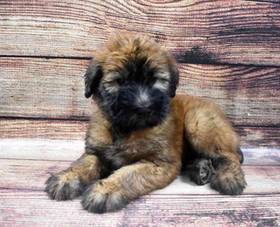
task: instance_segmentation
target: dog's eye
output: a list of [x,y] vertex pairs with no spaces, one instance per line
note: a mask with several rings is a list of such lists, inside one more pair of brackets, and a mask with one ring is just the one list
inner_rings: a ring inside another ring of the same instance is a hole
[[155,83],[154,83],[153,87],[158,89],[164,91],[167,89],[168,89],[169,84],[169,80],[164,78],[157,78]]
[[154,84],[157,80],[158,79],[152,76],[150,78],[146,79],[147,83],[150,84]]
[[169,73],[163,72],[159,72],[155,74],[155,76],[158,82],[165,83],[169,83],[169,76],[170,78]]
[[168,79],[164,78],[157,78],[157,82],[158,81],[161,83],[168,83],[170,81]]
[[122,78],[118,78],[114,81],[118,82],[116,83],[120,85],[123,84],[123,79]]

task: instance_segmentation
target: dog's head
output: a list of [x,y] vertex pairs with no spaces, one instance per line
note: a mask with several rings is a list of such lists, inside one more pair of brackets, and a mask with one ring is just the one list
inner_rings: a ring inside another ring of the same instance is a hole
[[118,35],[109,42],[104,50],[96,53],[85,75],[85,96],[88,98],[92,96],[100,107],[105,113],[114,127],[121,131],[126,132],[155,126],[161,123],[168,113],[170,99],[175,96],[179,78],[178,71],[174,58],[159,44],[145,37],[141,37],[137,35]]

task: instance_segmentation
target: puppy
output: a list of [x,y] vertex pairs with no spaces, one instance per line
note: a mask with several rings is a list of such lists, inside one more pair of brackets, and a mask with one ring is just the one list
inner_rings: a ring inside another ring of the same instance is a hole
[[118,35],[110,40],[104,49],[96,53],[85,75],[85,97],[94,99],[99,108],[92,116],[86,135],[85,153],[67,169],[52,176],[46,182],[46,191],[51,199],[60,200],[73,199],[82,194],[82,206],[90,212],[99,213],[114,211],[122,208],[129,202],[154,190],[162,188],[169,184],[177,177],[181,170],[183,159],[192,151],[199,157],[192,160],[193,166],[190,171],[191,178],[199,184],[204,184],[210,181],[210,186],[223,194],[240,195],[247,184],[240,166],[242,155],[239,149],[239,139],[223,113],[214,103],[195,97],[184,95],[175,95],[179,79],[179,73],[174,58],[159,44],[150,39],[136,35]]

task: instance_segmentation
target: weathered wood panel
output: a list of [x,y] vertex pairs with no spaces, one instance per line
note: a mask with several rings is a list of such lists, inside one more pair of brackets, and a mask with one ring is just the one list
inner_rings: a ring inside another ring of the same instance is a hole
[[[59,140],[37,139],[34,138],[30,139],[23,139],[15,138],[13,139],[0,139],[0,158],[5,159],[17,159],[40,160],[47,160],[68,161],[72,161],[77,159],[83,153],[84,149],[84,140]],[[263,147],[249,148],[241,147],[245,158],[244,165],[280,165],[280,147],[269,147],[267,148]]]
[[[84,92],[83,77],[88,61],[84,60],[62,59],[7,58],[0,58],[0,116],[47,118],[74,119],[87,119],[91,111],[94,106],[90,106],[90,101],[84,98]],[[181,81],[178,92],[205,97],[214,101],[220,104],[234,124],[240,125],[265,126],[280,125],[280,68],[274,67],[257,67],[209,65],[180,64]]]
[[[21,119],[10,119],[0,118],[0,139],[7,138],[35,138],[63,140],[81,140],[85,138],[85,134],[87,129],[88,121],[82,121],[60,120],[43,120],[35,119],[37,120]],[[268,142],[263,142],[264,143],[270,143]],[[280,148],[280,141],[279,146]]]
[[[31,138],[44,139],[67,140],[83,140],[87,129],[88,121],[55,120],[23,119],[12,119],[0,118],[0,139],[16,138],[21,139]],[[241,137],[241,143],[242,147],[269,147],[280,148],[280,138],[279,127],[263,127],[241,126],[236,126],[236,130]]]
[[[35,138],[29,139],[22,139],[17,138],[13,139],[0,139],[0,159],[16,159],[39,160],[50,160],[71,162],[77,159],[81,156],[84,151],[84,140],[58,140],[36,139]],[[274,162],[269,162],[275,164],[276,159]]]
[[278,127],[257,127],[243,126],[239,126],[235,128],[237,129],[236,130],[241,137],[241,145],[244,147],[266,147],[275,148],[280,147],[280,128]]
[[183,64],[180,68],[181,76],[180,86],[178,92],[199,96],[212,100],[221,105],[227,115],[235,125],[250,125],[254,126],[269,125],[279,125],[280,121],[280,68],[261,67],[225,66]]
[[280,214],[279,209],[280,203],[280,199],[279,195],[254,196],[229,197],[225,196],[186,196],[154,195],[146,196],[130,204],[125,208],[119,212],[103,214],[92,214],[82,210],[79,200],[67,202],[55,202],[48,199],[46,195],[40,192],[0,191],[0,212],[1,224],[5,226],[25,227],[36,226],[98,226],[102,227],[125,226],[143,226],[160,227],[173,226],[180,227],[195,226],[204,227],[213,226],[217,227],[226,226],[232,227],[239,226],[243,227],[248,226],[278,226],[280,223]]
[[[0,159],[1,170],[0,173],[0,188],[20,190],[42,190],[45,188],[44,184],[50,173],[55,173],[65,169],[70,166],[70,162],[66,161],[29,160],[11,159]],[[243,166],[243,167],[248,185],[243,194],[280,193],[280,166]],[[208,186],[210,185],[198,186],[190,182],[186,176],[179,177],[172,183],[164,189],[155,191],[154,194],[201,194],[205,195],[210,194],[219,194]]]
[[89,1],[68,0],[56,1],[46,1],[2,0],[0,10],[0,35],[0,55],[49,56],[90,57],[92,52],[107,40],[109,35],[117,31],[130,31],[139,32],[150,35],[160,41],[177,56],[178,60],[185,62],[214,62],[250,64],[280,65],[280,8],[277,1],[258,1],[227,0],[203,1],[193,0],[156,2],[139,0],[131,1],[117,0],[99,1],[95,0]]
[[84,117],[89,115],[90,111],[88,108],[91,104],[84,97],[83,73],[87,66],[88,62],[84,61],[57,59],[40,59],[8,58],[0,58],[0,76],[1,91],[0,108],[0,114],[3,116],[22,116],[37,117],[66,118]]

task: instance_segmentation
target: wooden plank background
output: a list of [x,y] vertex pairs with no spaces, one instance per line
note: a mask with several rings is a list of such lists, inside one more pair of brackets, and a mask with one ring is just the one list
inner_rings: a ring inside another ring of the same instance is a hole
[[[45,160],[25,160],[23,163],[21,160],[11,159],[0,159],[0,163],[3,169],[1,173],[0,185],[6,189],[37,191],[43,191],[45,187],[44,184],[50,173],[58,172],[67,168],[71,163],[60,160],[59,161]],[[280,166],[250,166],[246,165],[243,168],[246,173],[246,178],[248,186],[244,192],[244,194],[271,194],[279,192],[280,182],[280,175],[278,174],[280,170]],[[173,183],[161,190],[157,190],[152,194],[185,194],[192,195],[190,194],[212,195],[210,194],[219,195],[217,191],[210,189],[209,185],[205,185],[204,187],[200,187],[190,182],[188,178],[178,177]],[[19,178],[15,173],[21,173]]]
[[44,193],[33,191],[21,191],[1,190],[0,195],[3,199],[0,208],[4,226],[22,227],[37,226],[85,226],[108,227],[116,226],[119,227],[136,227],[143,226],[160,227],[173,226],[180,227],[193,226],[198,227],[211,225],[217,227],[221,227],[226,226],[230,227],[241,226],[279,226],[279,214],[280,198],[278,194],[272,195],[259,196],[253,195],[244,195],[242,198],[236,197],[229,198],[225,196],[208,195],[209,200],[205,200],[205,196],[188,196],[152,195],[146,196],[141,199],[129,204],[127,208],[115,213],[109,213],[100,215],[88,213],[81,209],[79,200],[64,202],[54,202],[48,199]]
[[[180,63],[181,81],[178,92],[201,96],[214,100],[222,106],[230,119],[238,127],[272,127],[277,132],[279,127],[280,103],[280,96],[279,92],[280,80],[279,62],[280,58],[280,7],[277,1],[165,1],[158,2],[140,1],[132,1],[128,4],[124,1],[44,1],[2,0],[0,10],[0,57],[0,88],[1,92],[0,101],[0,117],[10,117],[60,119],[88,119],[90,112],[90,101],[83,98],[83,85],[82,76],[88,63],[92,51],[102,45],[107,39],[109,35],[117,31],[140,31],[155,38],[175,54]],[[196,63],[207,63],[207,65],[200,65]]]
[[[88,119],[95,106],[90,100],[84,98],[83,75],[89,60],[68,59],[25,58],[21,57],[1,57],[0,62],[1,71],[0,84],[1,95],[0,104],[0,138],[17,137],[26,138],[30,137],[63,138],[69,137],[79,139],[83,138],[86,125],[84,121]],[[280,122],[280,67],[249,66],[213,65],[195,64],[181,64],[179,65],[181,82],[177,92],[200,96],[212,100],[221,105],[229,118],[236,127],[237,131],[242,135],[242,146],[279,146],[280,142],[279,126]]]
[[[77,148],[82,147],[81,141],[74,142],[70,141],[64,142],[60,140],[56,142],[43,140],[20,140],[2,139],[0,143],[0,185],[0,224],[6,226],[59,226],[63,225],[80,226],[137,226],[141,225],[146,226],[209,226],[209,224],[217,226],[276,226],[280,225],[279,200],[280,181],[279,168],[279,152],[276,153],[275,160],[259,157],[258,164],[262,160],[262,166],[254,164],[254,159],[258,156],[256,152],[251,153],[255,158],[247,159],[244,168],[248,184],[243,196],[232,197],[219,195],[216,191],[210,189],[209,185],[199,186],[193,184],[183,176],[179,177],[166,188],[154,192],[131,203],[124,209],[118,212],[100,215],[86,213],[81,207],[78,200],[62,202],[49,201],[46,194],[42,192],[45,180],[49,174],[65,169],[81,152]],[[268,157],[273,157],[272,153]]]
[[[280,174],[280,4],[278,0],[182,0],[178,1],[166,0],[127,0],[86,0],[39,0],[35,1],[19,0],[0,0],[0,226],[60,226],[64,225],[85,226],[182,226],[280,226],[280,220]],[[103,45],[111,34],[122,31],[140,32],[154,38],[173,53],[178,62],[180,73],[180,85],[177,92],[204,97],[220,104],[240,135],[245,158],[244,169],[248,184],[244,195],[235,197],[221,196],[207,186],[196,187],[183,177],[177,179],[165,189],[146,196],[128,205],[127,209],[112,214],[96,215],[83,211],[78,201],[56,203],[48,199],[43,190],[43,184],[49,173],[54,173],[68,166],[70,162],[80,156],[84,145],[83,141],[88,120],[92,110],[97,107],[89,100],[84,98],[83,76],[93,51]]]
[[[177,58],[181,75],[178,92],[205,97],[220,104],[229,118],[241,133],[246,145],[279,146],[280,110],[280,4],[276,1],[174,1],[153,2],[140,0],[127,2],[122,0],[116,1],[47,1],[1,0],[0,11],[0,110],[1,138],[25,133],[16,132],[17,117],[34,125],[37,119],[61,120],[58,127],[67,135],[76,132],[82,137],[78,132],[83,126],[73,131],[60,125],[67,125],[73,129],[65,120],[87,120],[94,105],[83,97],[83,75],[93,50],[100,47],[107,40],[109,35],[119,31],[138,31],[153,37],[167,47]],[[256,136],[251,136],[255,128]],[[270,137],[265,136],[269,131]]]
[[[91,112],[91,108],[90,101],[84,97],[84,91],[83,76],[88,63],[88,60],[29,58],[16,58],[12,57],[8,58],[0,58],[1,75],[0,82],[0,88],[3,92],[0,103],[0,116],[45,118],[76,119],[87,119]],[[240,125],[280,125],[280,68],[274,67],[234,66],[223,65],[179,64],[180,74],[180,85],[177,93],[184,93],[204,97],[212,100],[220,104],[233,122]]]
[[[23,139],[30,138],[44,139],[69,140],[84,140],[88,123],[87,121],[71,120],[64,121],[59,119],[60,120],[44,119],[23,119],[5,118],[0,121],[0,139],[15,138],[19,138]],[[246,126],[236,126],[236,130],[241,137],[241,143],[242,147],[263,147],[280,148],[280,136],[278,127]]]
[[90,57],[92,51],[105,42],[110,34],[116,31],[133,31],[148,34],[161,41],[183,62],[192,62],[196,60],[203,62],[218,62],[236,64],[280,65],[280,8],[278,1],[253,1],[231,0],[226,1],[216,0],[201,1],[195,0],[171,1],[154,1],[136,0],[128,2],[124,0],[110,1],[101,1],[97,0],[85,1],[72,0],[50,1],[39,0],[35,1],[13,0],[2,0],[0,10],[1,19],[0,38],[0,55],[23,56]]

